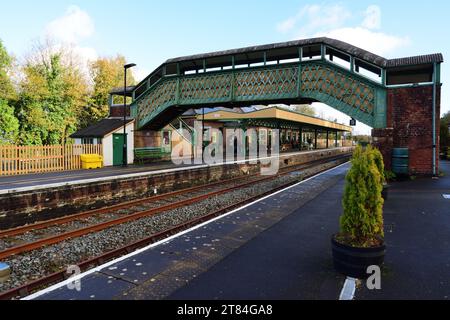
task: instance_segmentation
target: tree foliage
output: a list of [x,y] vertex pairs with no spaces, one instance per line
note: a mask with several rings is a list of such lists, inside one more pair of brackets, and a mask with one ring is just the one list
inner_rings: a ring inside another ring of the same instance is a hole
[[7,100],[0,99],[0,145],[7,145],[16,143],[18,135],[19,127],[19,123],[18,119],[14,116],[14,108],[8,105]]
[[[114,58],[101,58],[92,63],[90,70],[93,83],[93,90],[89,104],[85,110],[82,117],[83,121],[82,126],[87,126],[103,118],[108,116],[109,111],[108,104],[108,96],[112,88],[119,87],[123,87],[124,83],[124,70],[123,66],[127,63],[125,57],[119,55]],[[136,83],[130,69],[127,73],[127,85],[132,85]],[[121,101],[115,101],[115,103],[124,103]]]
[[1,40],[0,41],[0,145],[16,143],[18,134],[19,124],[18,119],[15,117],[13,104],[16,97],[16,92],[9,74],[13,59],[8,53]]
[[19,140],[22,145],[42,145],[65,144],[69,136],[77,130],[79,116],[86,103],[87,93],[87,83],[79,69],[68,56],[64,49],[52,50],[47,47],[38,47],[32,56],[22,68],[23,79],[20,85],[20,92],[17,107],[17,114],[20,121],[20,129]]
[[383,177],[379,170],[381,169],[379,161],[381,154],[379,151],[369,146],[364,150],[359,145],[356,149],[352,159],[352,165],[346,177],[346,183],[343,201],[343,206],[344,212],[340,219],[341,231],[338,240],[352,246],[359,247],[368,247],[378,245],[384,237],[382,208],[384,201],[381,194]]
[[15,98],[15,90],[9,75],[10,69],[12,65],[13,59],[8,53],[1,40],[0,41],[0,99],[7,100],[11,100]]
[[[43,43],[36,43],[22,63],[17,65],[15,60],[10,56],[0,39],[0,144],[43,145],[64,144],[69,142],[69,136],[78,129],[83,128],[103,118],[108,116],[108,98],[110,90],[115,87],[123,87],[124,70],[123,66],[126,62],[125,58],[119,55],[113,58],[100,58],[90,64],[87,71],[82,59],[69,47],[58,44],[49,40]],[[128,85],[136,84],[130,69],[128,73]],[[14,82],[11,75],[17,75]]]
[[295,105],[294,108],[295,111],[301,113],[305,115],[314,116],[316,116],[316,112],[315,108],[311,105],[305,104],[301,105]]
[[450,122],[450,111],[443,115],[441,119],[440,124],[440,147],[441,151],[445,151],[449,146],[450,148],[450,134],[449,130]]

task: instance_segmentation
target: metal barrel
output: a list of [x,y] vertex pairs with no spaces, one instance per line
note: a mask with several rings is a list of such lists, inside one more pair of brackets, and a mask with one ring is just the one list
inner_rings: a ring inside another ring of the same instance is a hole
[[394,148],[392,154],[392,171],[396,174],[408,174],[409,172],[409,149],[407,148]]

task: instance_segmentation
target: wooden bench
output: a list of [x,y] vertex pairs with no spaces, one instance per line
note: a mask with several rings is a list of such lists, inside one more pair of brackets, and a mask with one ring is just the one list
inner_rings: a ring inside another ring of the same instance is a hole
[[163,148],[159,147],[148,147],[144,148],[138,148],[134,149],[134,151],[135,161],[139,163],[143,163],[147,160],[150,160],[161,159],[166,156],[170,155],[170,153],[165,151]]

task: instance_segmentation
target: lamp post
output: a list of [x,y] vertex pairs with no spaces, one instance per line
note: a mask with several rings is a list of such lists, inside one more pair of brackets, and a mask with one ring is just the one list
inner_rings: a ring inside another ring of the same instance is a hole
[[123,116],[123,128],[124,132],[123,134],[124,138],[123,153],[123,167],[125,167],[128,165],[127,156],[127,137],[126,128],[127,122],[126,124],[127,110],[127,70],[131,68],[136,66],[136,64],[133,63],[124,65],[124,95]]

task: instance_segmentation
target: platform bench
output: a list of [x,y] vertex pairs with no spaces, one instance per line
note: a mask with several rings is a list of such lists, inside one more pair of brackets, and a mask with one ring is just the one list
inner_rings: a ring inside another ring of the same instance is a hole
[[166,156],[170,155],[170,153],[166,152],[163,148],[159,147],[148,147],[144,148],[138,148],[134,149],[134,151],[135,161],[139,163],[143,163],[147,160],[150,160],[161,159]]

